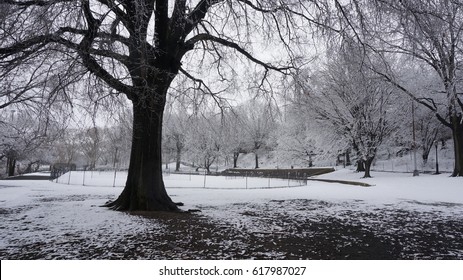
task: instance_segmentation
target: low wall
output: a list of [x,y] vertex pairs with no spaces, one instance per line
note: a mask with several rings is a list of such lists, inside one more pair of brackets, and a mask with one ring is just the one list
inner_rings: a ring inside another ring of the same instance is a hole
[[228,169],[221,172],[220,175],[225,176],[240,176],[261,177],[282,178],[297,179],[301,179],[318,175],[329,173],[334,171],[334,168],[315,168],[293,169],[242,169],[234,168],[232,169]]

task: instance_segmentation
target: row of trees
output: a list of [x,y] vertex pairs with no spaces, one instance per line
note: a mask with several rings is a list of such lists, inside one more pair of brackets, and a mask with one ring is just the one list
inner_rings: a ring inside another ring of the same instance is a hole
[[229,167],[237,167],[240,154],[245,153],[254,153],[255,162],[255,168],[259,168],[259,156],[270,150],[272,135],[276,128],[277,118],[274,106],[261,101],[253,100],[237,107],[224,110],[220,113],[204,112],[200,115],[194,115],[188,116],[177,111],[167,114],[166,119],[163,144],[166,160],[173,159],[176,163],[176,168],[178,172],[182,160],[203,168],[210,172],[210,167],[219,160],[229,162]]
[[[188,114],[178,102],[174,102],[164,121],[163,142],[163,161],[175,161],[179,171],[181,160],[210,171],[210,167],[219,161],[232,162],[229,167],[237,167],[240,154],[251,153],[255,156],[255,168],[259,168],[259,155],[270,154],[276,158],[277,166],[311,166],[316,156],[319,162],[324,159],[336,157],[339,153],[349,153],[365,170],[365,177],[369,176],[370,167],[380,148],[389,148],[389,153],[402,154],[416,147],[421,149],[422,161],[426,163],[431,147],[436,140],[445,140],[452,137],[426,107],[416,107],[412,98],[400,93],[401,89],[378,74],[380,66],[365,67],[365,53],[360,44],[353,41],[344,41],[339,45],[332,45],[325,62],[313,71],[300,71],[291,85],[287,86],[286,94],[277,101],[254,99],[244,104],[219,111],[205,107]],[[130,149],[132,118],[129,111],[125,109],[118,113],[117,124],[107,128],[59,129],[46,118],[32,120],[28,111],[18,112],[12,110],[9,117],[3,117],[2,158],[6,159],[8,174],[12,175],[18,159],[27,163],[22,171],[30,171],[32,166],[41,163],[76,163],[92,170],[97,165],[127,167],[128,161]],[[423,72],[412,72],[408,66],[401,69],[412,80],[422,80]],[[417,143],[413,143],[411,135],[412,120],[416,123]],[[427,80],[434,87],[435,80]]]
[[48,169],[55,164],[67,166],[76,165],[82,168],[93,169],[97,166],[114,167],[115,162],[120,165],[124,165],[123,160],[129,158],[130,145],[131,123],[127,123],[124,116],[111,121],[111,126],[102,128],[95,125],[77,125],[75,120],[68,119],[62,115],[57,116],[56,112],[63,112],[55,109],[55,113],[45,110],[38,114],[29,107],[10,106],[8,110],[2,110],[0,125],[1,132],[0,137],[0,177],[11,176],[36,171],[41,167]]
[[[353,64],[333,60],[325,69],[313,76],[313,87],[317,87],[318,96],[304,95],[304,90],[315,90],[298,88],[286,100],[286,106],[280,106],[261,100],[253,100],[222,112],[204,112],[200,115],[181,114],[177,109],[167,113],[164,124],[163,155],[164,162],[176,162],[175,170],[180,171],[181,162],[209,171],[213,164],[223,167],[242,167],[244,163],[239,162],[240,155],[252,154],[254,158],[253,168],[259,168],[259,157],[265,156],[265,161],[280,167],[299,166],[304,167],[332,162],[341,153],[352,152],[351,159],[366,163],[367,177],[370,164],[379,150],[387,150],[391,156],[403,155],[413,149],[411,123],[403,120],[411,118],[411,102],[387,86],[381,86],[384,81],[372,79],[365,80],[359,71],[345,71]],[[15,173],[30,172],[42,165],[58,163],[69,165],[73,164],[92,170],[96,168],[127,168],[130,151],[131,129],[130,114],[124,113],[118,123],[111,122],[111,127],[92,127],[59,129],[43,122],[35,128],[31,125],[34,121],[28,115],[10,111],[9,121],[3,121],[4,133],[2,137],[2,163],[7,165],[6,175],[14,175],[15,162],[21,162],[21,168]],[[434,141],[451,139],[451,134],[445,134],[442,125],[423,108],[417,107],[415,113],[417,144],[425,164]],[[47,127],[46,133],[37,129]],[[337,79],[332,79],[329,75],[336,75]]]
[[[306,166],[332,164],[338,155],[348,153],[351,159],[364,167],[365,176],[369,176],[370,167],[372,162],[380,152],[390,157],[404,156],[416,148],[425,165],[432,145],[439,140],[448,141],[452,137],[427,109],[418,107],[412,112],[412,101],[383,80],[368,78],[353,65],[343,60],[334,60],[310,78],[312,87],[302,89],[298,84],[291,95],[287,97],[285,106],[277,106],[272,103],[254,100],[220,113],[204,113],[200,116],[187,116],[176,111],[168,114],[164,128],[164,161],[177,161],[176,170],[178,171],[182,161],[209,170],[210,166],[220,160],[219,166],[237,167],[240,154],[252,154],[255,158],[254,168],[259,168],[259,157],[265,155],[267,163],[272,162],[272,167]],[[413,120],[415,124],[416,142],[413,141]],[[338,78],[332,79],[333,74]]]

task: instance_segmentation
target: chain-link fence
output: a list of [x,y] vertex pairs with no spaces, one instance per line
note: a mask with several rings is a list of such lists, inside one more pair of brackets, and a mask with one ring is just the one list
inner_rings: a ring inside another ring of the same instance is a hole
[[[292,187],[303,186],[307,184],[307,178],[302,175],[298,177],[288,176],[288,178],[254,177],[249,174],[242,175],[224,176],[216,174],[211,174],[193,172],[189,173],[164,173],[163,175],[165,184],[167,189],[172,188],[195,188],[218,189],[252,189],[275,188]],[[127,171],[69,171],[52,180],[60,184],[90,186],[115,187],[124,187],[127,176]]]

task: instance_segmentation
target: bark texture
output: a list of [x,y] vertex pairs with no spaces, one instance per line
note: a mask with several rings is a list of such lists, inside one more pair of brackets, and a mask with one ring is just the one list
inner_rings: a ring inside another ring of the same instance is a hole
[[460,177],[463,176],[463,118],[461,114],[460,114],[456,116],[453,116],[451,120],[454,145],[454,149],[455,163],[454,170],[452,174],[452,176],[456,177]]
[[365,172],[363,178],[371,178],[371,176],[370,172],[372,163],[374,159],[375,158],[366,158],[368,159],[364,161]]
[[112,209],[124,211],[174,211],[179,210],[177,206],[168,195],[165,189],[162,173],[161,143],[162,133],[162,118],[163,108],[153,109],[145,106],[134,104],[133,137],[132,141],[131,156],[127,180],[125,187],[118,199],[106,205]]
[[16,167],[16,159],[11,157],[8,157],[7,160],[7,173],[8,177],[14,176]]

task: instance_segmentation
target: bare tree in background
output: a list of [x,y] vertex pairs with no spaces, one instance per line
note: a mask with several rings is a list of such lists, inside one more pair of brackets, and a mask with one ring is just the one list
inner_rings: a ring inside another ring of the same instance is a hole
[[87,160],[86,165],[88,170],[94,170],[96,166],[98,161],[101,157],[102,153],[102,148],[101,129],[96,126],[86,129],[82,131],[77,135],[79,143],[80,149]]
[[276,127],[276,120],[275,116],[276,112],[271,103],[264,103],[257,100],[252,100],[245,104],[240,112],[241,114],[240,118],[242,125],[242,136],[245,140],[247,147],[246,149],[250,152],[254,153],[255,165],[254,164],[255,169],[259,169],[259,156],[263,155],[265,151],[269,151],[270,141],[270,136],[272,132]]
[[[33,171],[32,165],[38,166],[43,163],[47,153],[46,152],[61,134],[63,127],[56,122],[53,117],[46,108],[39,112],[34,112],[31,107],[22,108],[16,104],[9,107],[10,110],[0,111],[0,116],[2,120],[0,122],[0,161],[6,160],[6,176],[13,176],[21,172],[29,172]],[[17,170],[19,161],[27,166],[21,170]]]
[[233,159],[233,168],[238,168],[238,160],[241,153],[248,153],[248,148],[246,142],[247,139],[243,133],[245,131],[242,116],[243,111],[238,108],[236,110],[234,109],[227,110],[224,114],[223,123],[225,146],[227,156],[226,157],[227,159],[229,154],[231,154]]
[[[292,43],[302,39],[301,34],[307,32],[307,28],[302,28],[302,20],[314,22],[316,15],[322,14],[323,5],[313,5],[313,1],[307,1],[187,0],[133,0],[129,1],[95,0],[70,1],[66,0],[4,0],[0,5],[2,21],[0,32],[0,62],[4,69],[19,69],[25,61],[33,61],[35,65],[45,62],[64,61],[69,65],[78,65],[119,93],[123,93],[133,104],[133,132],[131,156],[127,180],[124,190],[117,200],[106,205],[117,210],[178,210],[177,206],[167,194],[162,177],[161,147],[163,114],[167,93],[174,79],[179,73],[187,77],[207,93],[213,94],[206,85],[205,81],[194,76],[184,64],[198,63],[204,57],[209,57],[217,68],[217,77],[221,77],[220,70],[229,50],[243,59],[255,63],[262,75],[262,84],[266,83],[269,71],[287,73],[296,54]],[[288,53],[283,62],[267,60],[253,52],[250,43],[256,38],[262,38],[262,45],[271,44],[279,54]],[[56,73],[56,81],[67,77]]]
[[191,161],[195,163],[198,168],[203,168],[208,174],[211,173],[211,166],[219,160],[219,158],[223,153],[224,146],[223,135],[223,130],[220,123],[220,120],[216,114],[204,114],[204,116],[199,116],[190,120],[190,127],[186,136],[185,145],[189,147],[187,154]]
[[352,147],[357,154],[357,160],[361,160],[365,166],[364,177],[371,177],[370,168],[380,146],[397,126],[392,120],[391,107],[393,99],[394,88],[367,68],[363,66],[361,58],[363,56],[361,47],[355,43],[347,41],[338,50],[339,54],[333,54],[323,71],[314,74],[309,80],[309,84],[305,85],[303,92],[306,96],[305,103],[309,110],[313,110],[315,117],[323,129],[332,131],[332,136],[330,140],[336,148],[331,152],[338,153],[340,149],[347,150],[348,146]]
[[170,112],[165,119],[164,128],[165,130],[163,134],[165,138],[163,145],[165,150],[170,151],[173,155],[175,162],[175,171],[180,171],[181,161],[186,148],[186,137],[190,128],[189,116],[183,112]]
[[[437,91],[438,96],[430,98],[420,98],[406,86],[401,89],[415,98],[418,102],[432,110],[442,124],[452,131],[454,146],[455,165],[452,176],[463,176],[463,101],[461,93],[461,65],[463,57],[463,52],[461,51],[463,23],[463,5],[460,1],[437,0],[433,1],[386,1],[379,8],[393,12],[389,15],[392,22],[398,22],[393,29],[385,29],[393,36],[399,36],[401,43],[391,42],[387,44],[387,50],[410,56],[422,62],[436,72],[440,80],[441,89]],[[391,75],[384,76],[399,87],[404,84]],[[442,99],[443,104],[439,104]]]

